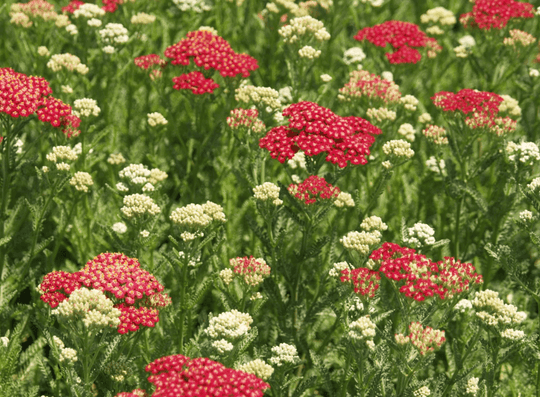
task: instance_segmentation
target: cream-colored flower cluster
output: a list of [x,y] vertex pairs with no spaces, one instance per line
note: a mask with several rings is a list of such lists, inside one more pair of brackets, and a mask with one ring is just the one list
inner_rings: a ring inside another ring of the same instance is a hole
[[246,363],[239,366],[238,369],[244,372],[252,374],[265,381],[268,380],[274,371],[273,367],[267,364],[261,359],[256,359]]
[[539,187],[540,189],[540,177],[534,179],[526,186],[533,191],[536,191]]
[[510,141],[507,145],[506,151],[509,155],[508,157],[510,161],[514,162],[518,161],[527,165],[532,165],[536,161],[540,160],[540,151],[537,145],[533,142],[522,142],[518,144]]
[[319,57],[321,53],[321,51],[314,48],[308,45],[306,45],[301,48],[298,52],[298,53],[301,58],[314,59]]
[[337,278],[341,277],[342,271],[350,268],[349,264],[347,262],[343,261],[343,262],[334,263],[333,268],[329,271],[329,275],[332,277],[337,277]]
[[365,218],[360,225],[360,227],[366,231],[373,231],[375,230],[381,232],[387,230],[388,228],[387,224],[384,223],[380,217],[376,216],[370,216],[372,217]]
[[421,247],[434,244],[436,241],[434,237],[435,232],[433,228],[426,224],[419,222],[412,227],[406,230],[406,234],[403,238],[404,244],[411,245],[417,247]]
[[234,346],[233,344],[224,339],[220,339],[213,342],[212,341],[212,346],[221,354],[225,353],[229,351],[233,350]]
[[224,284],[228,285],[233,281],[234,277],[234,272],[232,271],[233,270],[228,268],[220,271],[219,276],[221,280],[222,280]]
[[127,231],[127,227],[125,223],[123,222],[118,222],[112,225],[112,230],[117,233],[120,234],[122,234],[126,232]]
[[[156,168],[149,170],[144,164],[131,164],[119,172],[119,176],[124,179],[126,179],[132,184],[142,186],[142,191],[155,191],[155,185],[168,177],[168,174]],[[117,184],[117,189],[124,192],[130,189],[122,183]]]
[[299,41],[308,42],[312,39],[314,39],[319,42],[325,41],[329,40],[331,36],[327,31],[322,22],[310,16],[303,16],[291,20],[289,25],[284,26],[277,32],[282,36],[285,43],[295,43]]
[[226,218],[223,209],[220,205],[207,201],[208,202],[202,205],[196,204],[189,204],[186,206],[175,209],[170,216],[172,222],[183,227],[189,229],[181,233],[181,238],[185,241],[190,241],[198,237],[204,236],[201,230],[209,226],[214,220],[222,223],[226,222]]
[[387,120],[393,121],[396,119],[397,113],[385,107],[381,107],[379,108],[369,108],[366,113],[368,118],[372,120],[374,119],[380,122]]
[[461,299],[454,307],[453,309],[458,312],[463,313],[464,313],[468,310],[473,308],[472,303],[470,300],[465,299]]
[[320,74],[320,78],[323,82],[327,83],[331,81],[333,80],[331,79],[333,79],[331,75],[327,74],[322,74],[321,76]]
[[139,12],[131,17],[131,20],[130,20],[132,24],[150,24],[156,21],[156,16],[142,12]]
[[403,123],[398,129],[398,134],[402,135],[405,139],[411,142],[415,142],[415,137],[416,131],[414,127],[411,124],[407,123]]
[[254,198],[259,201],[263,201],[263,202],[271,200],[273,205],[277,206],[283,204],[283,200],[279,199],[280,188],[272,182],[266,182],[261,185],[256,186],[253,190],[254,194]]
[[131,218],[142,216],[145,214],[148,214],[153,216],[158,215],[161,211],[160,207],[156,204],[152,198],[142,194],[132,194],[124,197],[123,202],[124,205],[121,209],[121,211],[126,217]]
[[428,113],[424,113],[420,115],[418,119],[418,122],[424,124],[428,123],[432,121],[432,118],[430,114]]
[[512,341],[516,341],[524,339],[526,335],[523,331],[520,330],[516,330],[509,328],[501,332],[501,337],[508,339]]
[[422,131],[425,137],[431,142],[437,145],[445,145],[449,143],[446,136],[447,134],[446,130],[442,127],[428,124],[424,130]]
[[78,9],[73,12],[73,17],[76,18],[82,17],[90,19],[91,18],[96,18],[104,16],[106,12],[100,7],[99,6],[95,4],[86,3],[81,5]]
[[475,40],[472,36],[468,35],[465,35],[457,41],[461,44],[459,46],[454,48],[454,52],[455,52],[457,57],[464,58],[468,57],[471,53],[472,51],[472,47],[476,46],[476,42]]
[[295,17],[299,17],[308,16],[310,12],[310,8],[319,4],[322,8],[327,9],[333,4],[332,0],[314,0],[302,2],[297,5],[294,1],[288,0],[272,0],[272,2],[267,3],[264,11],[276,14],[289,14]]
[[235,271],[238,276],[243,278],[244,282],[251,287],[254,287],[260,284],[266,278],[270,275],[271,269],[263,258],[243,258],[234,258],[230,259],[229,264]]
[[456,18],[452,11],[448,10],[443,7],[436,7],[429,10],[424,14],[421,15],[420,19],[423,24],[433,23],[437,24],[438,23],[443,26],[452,25],[456,24]]
[[80,74],[84,75],[88,73],[89,69],[85,64],[82,64],[80,58],[71,54],[68,53],[64,54],[56,54],[51,57],[46,66],[54,72],[58,72],[64,68],[70,71],[76,71]]
[[86,172],[78,171],[73,176],[69,181],[70,185],[74,186],[76,190],[84,192],[88,192],[88,187],[93,185],[93,180],[90,174]]
[[401,140],[393,140],[389,141],[384,144],[382,149],[384,153],[388,156],[395,157],[403,157],[409,159],[414,155],[414,151],[411,148],[411,144],[405,140],[399,139]]
[[281,107],[281,103],[279,100],[279,92],[271,88],[267,87],[258,87],[251,85],[245,85],[247,86],[240,87],[235,90],[235,100],[241,102],[248,103],[252,102],[256,105],[261,105],[267,106],[273,109],[278,109]]
[[46,57],[50,56],[50,52],[47,47],[43,46],[39,46],[37,51],[38,55],[43,56],[41,57]]
[[16,12],[18,13],[14,13],[11,17],[10,23],[15,25],[19,25],[23,27],[23,28],[27,28],[32,27],[33,23],[27,15],[21,12]]
[[446,175],[445,167],[445,163],[443,159],[439,160],[438,164],[436,159],[435,156],[430,156],[430,157],[425,163],[427,168],[431,171],[437,174],[441,174]]
[[505,112],[509,114],[510,116],[514,116],[517,117],[521,115],[521,109],[517,100],[508,95],[499,95],[503,98],[503,102],[499,105],[499,112]]
[[418,389],[413,392],[414,397],[427,397],[431,395],[431,393],[430,389],[426,386],[422,386],[422,387]]
[[127,161],[126,160],[121,153],[112,153],[114,154],[110,154],[107,160],[108,163],[114,165],[118,165],[123,163]]
[[509,33],[510,33],[510,37],[503,39],[503,44],[507,46],[511,46],[515,48],[518,45],[525,47],[533,44],[536,42],[536,38],[532,35],[524,31],[516,29],[512,29]]
[[72,292],[68,299],[61,302],[56,309],[52,310],[52,314],[57,315],[62,318],[73,319],[81,319],[87,328],[97,330],[113,326],[118,326],[120,322],[121,311],[113,307],[114,303],[109,299],[105,295],[101,290],[95,289],[80,288]]
[[521,221],[526,223],[531,222],[533,218],[533,214],[532,212],[528,210],[525,210],[520,212],[519,217]]
[[305,154],[303,151],[299,151],[295,153],[295,154],[287,163],[289,167],[293,169],[297,169],[297,168],[301,169],[306,170],[306,161]]
[[70,348],[65,348],[65,346],[62,340],[56,336],[53,336],[53,341],[56,346],[60,351],[60,354],[59,361],[62,362],[66,361],[68,364],[72,364],[78,360],[76,351],[74,349]]
[[208,328],[204,332],[214,339],[220,338],[237,339],[246,335],[251,328],[250,326],[253,321],[252,317],[247,313],[243,313],[234,309],[230,311],[222,313],[216,317],[210,319]]
[[369,315],[361,317],[357,320],[349,324],[349,331],[348,336],[356,340],[371,339],[375,336],[375,332],[376,326],[371,320]]
[[200,13],[211,10],[211,6],[210,6],[203,0],[173,0],[173,2],[180,10],[184,12],[191,11],[198,13]]
[[59,160],[63,160],[74,161],[78,159],[78,156],[75,150],[72,149],[68,146],[55,146],[50,153],[47,154],[46,157],[47,160],[55,163]]
[[351,195],[351,194],[344,192],[340,192],[336,198],[335,197],[334,204],[335,206],[340,208],[345,207],[354,207],[355,203]]
[[406,95],[400,98],[400,103],[405,106],[403,107],[407,110],[414,111],[416,110],[419,103],[418,99],[412,95]]
[[477,311],[476,316],[482,320],[486,324],[492,326],[499,326],[514,325],[522,323],[526,319],[527,315],[526,313],[517,311],[517,307],[510,304],[505,304],[502,299],[499,298],[499,293],[488,289],[484,291],[478,291],[471,303]]
[[129,40],[128,31],[122,24],[116,23],[108,23],[105,28],[99,31],[100,36],[105,43],[112,43],[121,44],[125,43]]
[[468,380],[465,392],[467,394],[473,395],[474,397],[479,390],[479,385],[478,387],[479,380],[480,379],[476,377],[472,377]]
[[78,99],[74,101],[74,108],[73,112],[78,118],[84,117],[88,117],[91,115],[98,116],[101,110],[97,105],[96,100],[88,98],[81,98],[83,99]]
[[292,345],[284,343],[279,344],[281,345],[275,346],[271,349],[273,355],[270,359],[270,361],[273,365],[280,366],[284,364],[295,364],[300,361],[296,347]]
[[147,114],[148,121],[147,119],[148,124],[152,127],[154,127],[158,125],[164,125],[168,124],[168,122],[162,114],[158,112],[155,112]]
[[346,50],[345,50],[343,58],[344,63],[348,65],[355,63],[359,63],[363,61],[366,57],[366,55],[362,49],[363,48],[357,47],[353,47]]
[[347,249],[356,251],[362,255],[367,255],[370,251],[370,247],[379,244],[381,240],[382,235],[378,230],[374,230],[370,232],[362,231],[360,232],[356,231],[352,231],[340,239],[341,244]]

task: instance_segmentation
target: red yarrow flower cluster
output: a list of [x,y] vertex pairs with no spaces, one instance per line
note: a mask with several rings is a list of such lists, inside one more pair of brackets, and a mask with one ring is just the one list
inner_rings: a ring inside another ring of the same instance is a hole
[[421,355],[432,352],[436,349],[440,348],[445,341],[445,330],[437,330],[427,326],[424,328],[420,322],[414,322],[409,325],[410,334],[409,338],[412,344],[419,350]]
[[[118,4],[123,4],[125,0],[102,0],[102,8],[105,12],[114,13],[118,8]],[[79,9],[81,5],[85,4],[85,2],[78,0],[71,0],[67,6],[61,8],[64,14],[68,13],[73,14],[75,10]]]
[[299,184],[293,184],[289,185],[288,190],[293,196],[307,205],[322,201],[336,198],[340,194],[340,189],[331,185],[322,177],[314,176],[310,176],[301,183]]
[[501,29],[505,27],[511,19],[518,18],[534,18],[533,4],[511,0],[476,0],[472,12],[462,14],[459,21],[466,27],[477,27],[484,30],[497,29]]
[[0,113],[5,113],[14,118],[23,117],[28,117],[36,113],[39,120],[50,124],[54,127],[63,127],[63,132],[69,137],[78,134],[76,130],[80,123],[80,119],[72,114],[72,108],[58,99],[51,96],[52,92],[48,82],[44,78],[31,76],[16,72],[10,68],[0,68]]
[[348,282],[352,282],[354,286],[354,291],[355,293],[363,296],[374,297],[376,292],[380,286],[380,282],[381,278],[379,272],[371,270],[367,268],[359,268],[351,270],[345,269],[340,272],[344,275],[339,279],[344,283]]
[[155,65],[160,67],[163,68],[167,65],[168,62],[160,57],[159,55],[155,54],[148,54],[150,55],[146,55],[135,58],[134,61],[135,65],[142,69],[148,70],[150,67]]
[[65,14],[72,14],[76,11],[75,10],[79,9],[81,5],[85,4],[85,2],[77,0],[71,0],[67,6],[62,7],[62,12]]
[[261,283],[264,279],[270,275],[271,269],[263,259],[251,257],[239,257],[230,259],[229,263],[232,268],[234,273],[240,276],[244,279],[245,283],[251,286],[255,286]]
[[321,153],[326,153],[326,161],[336,164],[341,168],[347,167],[348,163],[355,165],[367,163],[367,157],[370,153],[369,147],[376,141],[374,136],[383,132],[363,118],[354,116],[346,117],[338,116],[328,109],[311,102],[303,102],[293,104],[284,109],[283,116],[289,117],[289,125],[275,127],[270,130],[267,135],[259,140],[259,146],[270,151],[271,158],[276,158],[282,163],[292,158],[297,151],[302,150],[309,156],[315,156]]
[[404,295],[418,301],[438,295],[441,300],[469,290],[471,283],[479,284],[483,282],[482,276],[475,273],[475,267],[470,263],[463,263],[450,257],[445,257],[443,261],[433,262],[424,255],[416,253],[414,249],[399,246],[398,244],[386,242],[378,249],[372,252],[370,259],[380,264],[378,272],[383,274],[389,279],[399,283],[404,282],[399,291]]
[[373,44],[380,47],[384,47],[389,43],[396,51],[386,53],[389,62],[393,64],[410,63],[417,63],[421,58],[421,54],[415,48],[427,47],[429,42],[431,48],[433,45],[433,40],[436,44],[435,38],[430,38],[413,23],[391,20],[375,26],[361,29],[354,38],[359,41],[367,40]]
[[160,358],[147,365],[145,370],[153,374],[147,379],[157,387],[151,397],[191,396],[220,397],[262,397],[265,390],[271,387],[255,375],[226,367],[219,363],[203,357],[192,359],[179,354]]
[[191,90],[193,94],[199,95],[207,93],[212,93],[217,88],[219,88],[219,84],[215,83],[215,81],[211,78],[206,79],[202,73],[198,71],[194,71],[189,73],[181,75],[172,79],[174,84],[173,88],[178,90],[183,89],[187,89]]
[[500,95],[489,92],[484,92],[471,89],[463,89],[456,93],[448,92],[438,92],[431,98],[435,106],[446,112],[454,112],[459,111],[468,117],[465,118],[465,122],[471,129],[482,128],[486,128],[493,131],[498,135],[515,130],[516,121],[508,117],[497,117],[500,105],[504,100]]
[[74,273],[58,271],[47,274],[38,288],[41,294],[41,300],[48,303],[50,307],[55,308],[75,290],[84,287],[98,289],[105,293],[107,297],[115,302],[115,306],[123,313],[120,318],[121,322],[117,331],[122,334],[138,330],[140,325],[152,327],[159,321],[159,311],[156,307],[163,307],[171,303],[170,298],[162,292],[164,288],[150,273],[140,268],[140,264],[137,259],[130,258],[120,253],[106,253],[99,255],[87,263],[83,269]]

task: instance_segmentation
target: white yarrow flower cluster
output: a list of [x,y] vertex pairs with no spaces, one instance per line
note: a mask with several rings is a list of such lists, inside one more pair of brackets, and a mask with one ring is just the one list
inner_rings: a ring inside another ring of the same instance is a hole
[[158,125],[164,125],[168,124],[168,122],[162,114],[158,112],[155,112],[147,114],[148,122],[148,124],[152,127],[154,127]]
[[405,139],[411,142],[413,142],[415,139],[416,130],[415,129],[412,125],[408,123],[403,123],[398,129],[398,134],[402,135]]
[[287,161],[288,166],[294,169],[298,168],[306,170],[306,164],[305,153],[302,151],[297,151],[291,159]]
[[491,290],[486,290],[477,292],[474,299],[471,302],[474,307],[477,311],[475,315],[488,325],[492,326],[503,325],[513,325],[522,323],[526,319],[527,315],[525,312],[518,312],[516,307],[510,304],[506,304],[498,297],[499,293]]
[[0,345],[1,345],[5,348],[7,348],[9,344],[9,338],[5,337],[0,337]]
[[369,118],[373,120],[374,119],[380,122],[386,120],[394,121],[395,120],[397,115],[396,112],[384,107],[379,107],[381,108],[369,108],[366,113],[368,117]]
[[125,43],[129,40],[128,31],[122,24],[116,23],[108,23],[105,28],[99,31],[100,35],[102,39],[105,43],[110,43],[115,42],[113,43],[121,44]]
[[127,231],[127,227],[125,223],[121,222],[118,222],[112,225],[112,230],[117,233],[120,234],[122,234],[126,232]]
[[46,157],[47,160],[55,163],[59,160],[65,160],[74,161],[78,159],[78,156],[76,152],[68,146],[55,146],[50,153],[47,154]]
[[425,163],[428,169],[433,172],[439,174],[441,174],[441,169],[443,174],[445,174],[445,164],[444,160],[441,159],[437,165],[437,160],[435,156],[431,156]]
[[427,386],[424,386],[419,389],[415,390],[413,393],[414,397],[427,397],[431,395],[431,391],[430,390]]
[[119,309],[113,307],[114,303],[109,299],[105,295],[101,290],[95,289],[80,288],[72,292],[68,299],[61,302],[56,309],[52,310],[52,314],[60,316],[62,318],[81,319],[87,328],[97,330],[112,326],[119,326],[121,313]]
[[413,227],[406,229],[406,235],[402,237],[405,244],[410,245],[417,247],[421,247],[434,244],[436,241],[434,237],[435,232],[433,228],[426,224],[418,222]]
[[114,154],[110,154],[107,160],[108,163],[112,165],[116,165],[124,163],[126,161],[122,154],[120,153],[112,153]]
[[155,184],[162,181],[168,177],[168,174],[156,168],[149,171],[145,165],[141,164],[131,164],[119,172],[119,177],[126,179],[133,184],[146,186],[146,191],[150,191],[153,189],[146,185],[150,184],[154,185]]
[[43,56],[41,57],[46,57],[50,56],[50,53],[47,47],[43,46],[39,46],[37,50],[38,55]]
[[536,191],[540,186],[540,177],[534,179],[526,186],[533,191]]
[[279,92],[271,88],[267,87],[258,87],[251,85],[245,85],[247,86],[240,87],[235,90],[235,100],[241,102],[248,103],[252,102],[256,105],[261,105],[267,106],[273,109],[278,109],[281,107],[281,103],[279,100]]
[[192,11],[197,13],[201,13],[205,11],[210,11],[211,7],[203,0],[173,0],[173,2],[180,10],[185,12],[188,11]]
[[139,12],[131,17],[131,20],[130,20],[132,24],[148,24],[152,23],[156,20],[156,16],[142,12]]
[[332,80],[332,76],[328,74],[324,74],[320,75],[321,80],[326,83],[331,81]]
[[80,58],[71,54],[68,53],[64,54],[56,54],[51,57],[46,66],[54,72],[58,72],[64,68],[70,71],[76,71],[81,74],[85,75],[89,71],[88,67],[84,64],[82,64]]
[[508,339],[512,341],[516,341],[521,340],[525,338],[525,334],[524,332],[520,330],[516,330],[509,328],[501,332],[501,336],[506,339]]
[[100,27],[102,25],[102,21],[101,20],[96,18],[92,18],[87,21],[87,24],[92,27]]
[[72,35],[76,35],[78,34],[78,30],[76,26],[77,25],[72,24],[68,24],[65,29],[66,29],[67,32]]
[[448,25],[453,25],[457,22],[455,16],[452,11],[446,9],[442,7],[435,7],[435,8],[428,10],[425,14],[421,15],[420,19],[422,24],[433,23],[438,23],[443,26]]
[[411,111],[415,111],[419,102],[417,98],[411,95],[406,95],[400,98],[400,103],[405,106],[403,107],[406,109]]
[[393,140],[389,141],[384,144],[382,149],[384,153],[388,156],[399,157],[404,157],[408,159],[414,155],[414,151],[411,148],[411,144],[405,140],[399,139],[401,140]]
[[226,222],[226,218],[223,209],[220,205],[207,201],[208,202],[202,205],[196,204],[189,204],[186,206],[175,209],[170,216],[172,222],[183,227],[189,229],[181,234],[181,238],[185,241],[190,241],[198,237],[204,236],[201,230],[209,226],[213,221]]
[[540,70],[532,68],[529,68],[529,76],[535,78],[540,76]]
[[375,332],[376,326],[370,319],[369,315],[361,317],[357,320],[349,324],[349,336],[353,339],[359,340],[366,339],[371,339],[375,336]]
[[284,364],[295,364],[300,361],[297,351],[296,346],[284,343],[282,343],[278,346],[276,346],[271,349],[273,355],[270,359],[270,362],[274,365],[281,366]]
[[508,95],[499,95],[503,98],[503,102],[499,105],[499,112],[505,112],[509,114],[511,116],[517,117],[521,115],[521,109],[519,106],[519,102],[515,99]]
[[337,277],[337,278],[341,277],[341,272],[346,269],[349,269],[349,265],[347,262],[343,261],[343,262],[334,263],[333,267],[332,268],[329,272],[329,275],[332,277]]
[[540,160],[540,151],[537,145],[533,142],[522,142],[518,144],[514,142],[508,142],[506,149],[506,151],[509,155],[508,157],[510,161],[514,162],[518,161],[527,165],[532,165],[536,161]]
[[86,172],[78,171],[73,176],[70,180],[70,185],[74,186],[76,190],[84,192],[88,192],[88,187],[93,185],[93,180],[90,174]]
[[360,229],[361,228],[366,231],[377,231],[381,232],[387,230],[388,228],[387,224],[384,223],[380,217],[376,216],[370,216],[372,217],[365,218],[360,225]]
[[475,395],[479,390],[479,385],[478,387],[479,380],[480,379],[476,377],[472,377],[468,380],[465,392],[466,394]]
[[308,45],[303,47],[298,51],[299,56],[302,58],[312,59],[317,58],[320,56],[321,52],[320,50],[316,50],[316,49]]
[[345,64],[349,65],[355,63],[359,63],[363,61],[366,57],[366,56],[362,48],[358,47],[354,47],[347,49],[344,53],[343,60]]
[[461,313],[465,313],[468,310],[473,308],[471,301],[466,299],[462,299],[454,306],[454,310]]
[[233,350],[234,346],[233,344],[224,339],[220,339],[213,342],[212,345],[220,354]]
[[91,115],[98,116],[101,110],[97,105],[96,100],[88,98],[81,98],[83,99],[78,99],[74,101],[74,108],[73,112],[78,118],[84,117],[88,117]]
[[152,198],[142,194],[132,194],[134,195],[125,196],[123,200],[124,205],[121,209],[121,211],[126,217],[131,218],[141,216],[147,214],[154,216],[161,212],[160,206],[156,205]]
[[220,271],[219,276],[221,280],[222,280],[224,284],[228,285],[232,282],[234,278],[234,274],[232,270],[232,269],[227,268]]
[[259,201],[263,201],[263,202],[271,200],[273,205],[277,206],[283,204],[283,201],[279,197],[280,188],[272,182],[266,182],[261,185],[256,186],[253,190],[254,194],[254,198]]
[[363,231],[361,232],[356,231],[352,231],[340,239],[341,244],[347,249],[356,251],[362,255],[367,255],[370,251],[370,246],[376,245],[380,243],[382,234],[378,230],[374,230],[370,232]]
[[526,223],[530,222],[533,218],[533,214],[532,212],[528,210],[523,210],[525,211],[521,211],[519,215],[520,220]]
[[322,22],[310,16],[303,16],[291,20],[289,25],[284,26],[277,32],[282,36],[285,43],[294,43],[300,41],[308,41],[313,38],[320,42],[329,40],[331,36],[327,31]]
[[265,381],[268,380],[274,371],[273,367],[267,364],[261,359],[256,359],[238,367],[238,369],[244,372],[252,374]]
[[253,321],[252,317],[246,313],[242,313],[234,309],[230,311],[222,313],[218,316],[210,319],[208,328],[204,332],[214,339],[220,338],[237,339],[247,334],[251,327],[250,326]]
[[104,16],[106,12],[100,7],[99,6],[95,4],[86,3],[81,5],[78,9],[73,12],[73,17],[76,18],[82,17],[87,18],[93,18],[100,17]]
[[344,207],[354,207],[355,203],[351,195],[351,194],[344,192],[340,192],[334,201],[334,205],[341,208]]

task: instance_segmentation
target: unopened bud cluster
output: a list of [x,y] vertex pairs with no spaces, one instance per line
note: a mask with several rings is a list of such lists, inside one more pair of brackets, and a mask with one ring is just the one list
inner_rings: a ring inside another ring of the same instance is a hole
[[253,321],[252,317],[246,313],[242,313],[234,309],[230,311],[222,313],[218,316],[210,319],[208,328],[205,331],[211,338],[216,339],[220,338],[237,339],[247,334],[251,327],[250,326]]
[[271,349],[273,355],[270,359],[271,363],[279,367],[285,364],[294,364],[299,363],[300,359],[298,355],[296,347],[294,345],[290,345],[285,343],[281,343],[280,345],[276,346]]
[[280,188],[272,182],[266,182],[261,185],[259,185],[254,188],[253,187],[254,197],[256,200],[265,202],[267,201],[271,201],[273,205],[277,206],[283,204],[283,201],[279,197]]
[[265,381],[268,380],[274,371],[273,367],[267,364],[261,359],[256,359],[246,363],[238,367],[238,369],[247,373],[253,374]]
[[271,88],[267,87],[258,87],[251,85],[245,85],[247,86],[240,87],[235,90],[235,100],[240,102],[249,103],[253,103],[256,105],[261,105],[267,106],[273,109],[278,109],[281,107],[281,103],[279,100],[279,92]]
[[148,214],[154,216],[160,213],[161,211],[160,207],[156,204],[152,198],[142,194],[132,194],[134,195],[125,196],[123,200],[124,205],[121,209],[121,211],[126,217],[131,218],[142,216],[145,214]]
[[78,171],[73,176],[69,181],[70,185],[74,186],[76,190],[84,192],[88,192],[88,187],[93,185],[93,180],[90,174],[86,172]]

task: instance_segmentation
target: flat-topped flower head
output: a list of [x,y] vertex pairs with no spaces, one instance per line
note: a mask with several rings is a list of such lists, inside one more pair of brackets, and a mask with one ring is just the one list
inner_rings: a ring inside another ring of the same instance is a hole
[[288,364],[297,364],[300,360],[296,347],[293,345],[282,343],[280,345],[272,347],[271,351],[272,351],[273,355],[270,359],[270,361],[273,365],[280,366]]
[[339,99],[347,101],[353,101],[359,99],[364,98],[382,103],[386,105],[399,103],[401,96],[398,85],[392,81],[380,77],[365,70],[351,71],[349,77],[349,82],[345,84],[345,86],[339,90],[340,94]]
[[375,296],[375,294],[379,287],[381,278],[379,272],[366,268],[357,268],[350,271],[347,267],[341,271],[340,281],[344,283],[352,283],[354,287],[354,292],[359,295],[371,297],[371,298]]
[[346,249],[356,251],[361,255],[367,255],[371,251],[372,247],[379,244],[381,240],[381,235],[380,231],[376,230],[370,231],[352,231],[347,234],[340,239],[340,241]]
[[403,235],[403,240],[407,245],[411,245],[416,247],[420,247],[434,244],[436,241],[434,237],[435,232],[433,228],[426,224],[419,222],[412,227],[407,229],[404,237]]
[[70,180],[69,183],[77,190],[83,192],[88,192],[88,187],[93,185],[93,180],[90,174],[86,172],[78,171],[73,176]]
[[261,185],[256,186],[253,190],[255,200],[263,202],[270,201],[276,206],[282,205],[283,201],[279,197],[280,190],[279,186],[278,186],[270,182],[266,182]]
[[168,62],[160,57],[159,55],[155,54],[148,54],[150,55],[146,55],[135,58],[134,61],[135,65],[140,68],[146,70],[154,66],[159,66],[157,67],[164,68],[167,64]]
[[101,110],[97,105],[96,100],[88,98],[81,98],[83,99],[78,99],[74,101],[74,109],[73,114],[80,118],[81,117],[98,116]]
[[121,209],[121,211],[126,217],[130,218],[143,216],[144,214],[148,214],[152,216],[158,215],[161,211],[159,206],[155,204],[154,200],[152,198],[142,194],[132,194],[134,195],[125,196],[123,200],[124,205]]
[[122,24],[116,23],[108,23],[104,29],[99,30],[99,33],[103,41],[106,43],[124,44],[129,40],[128,31]]
[[349,332],[348,334],[350,338],[357,340],[372,340],[376,333],[375,331],[376,327],[375,323],[372,322],[369,315],[364,315],[366,316],[361,317],[357,320],[349,324]]
[[417,63],[421,58],[421,54],[414,48],[427,47],[430,42],[437,40],[430,38],[413,23],[391,20],[375,26],[361,29],[354,38],[359,41],[367,40],[378,47],[385,47],[388,43],[395,51],[386,53],[389,62],[394,64],[407,63]]
[[200,71],[194,71],[189,73],[183,74],[172,79],[174,84],[173,88],[177,90],[185,89],[187,90],[191,90],[193,94],[200,95],[207,93],[213,93],[215,89],[219,88],[219,84],[218,84],[211,78],[206,79]]
[[436,145],[445,145],[449,143],[447,136],[446,138],[447,133],[445,129],[439,126],[428,124],[424,130],[422,130],[423,135],[431,142]]
[[283,110],[283,115],[289,118],[288,126],[280,126],[272,128],[267,135],[259,140],[259,147],[269,150],[272,158],[276,158],[282,163],[293,158],[296,152],[301,150],[308,156],[315,156],[321,153],[326,153],[326,161],[336,164],[342,169],[349,164],[357,165],[367,163],[367,157],[370,153],[369,147],[376,141],[374,135],[381,134],[381,130],[362,118],[353,116],[345,117],[338,116],[328,109],[311,102],[300,102],[291,105]]
[[256,133],[260,133],[264,132],[265,128],[265,124],[258,118],[259,113],[257,109],[248,109],[239,108],[231,110],[230,115],[226,120],[229,127],[233,130],[238,130],[243,128],[248,129]]
[[234,340],[245,336],[251,328],[250,326],[253,321],[252,317],[246,313],[242,313],[234,309],[231,311],[222,313],[216,317],[210,319],[208,328],[204,331],[213,339],[226,338]]
[[206,358],[197,358],[193,359],[180,355],[173,355],[160,358],[147,365],[144,370],[151,373],[148,379],[156,388],[152,395],[156,397],[177,396],[190,396],[225,397],[229,396],[242,397],[262,397],[264,392],[270,386],[255,375],[238,370],[228,368],[219,363]]
[[445,331],[441,330],[437,330],[427,326],[424,328],[420,322],[414,322],[409,325],[410,332],[409,337],[411,342],[419,351],[421,355],[425,355],[439,349],[446,340],[445,337]]
[[233,268],[233,273],[243,278],[246,284],[253,287],[258,285],[266,278],[270,275],[271,269],[267,264],[264,259],[251,257],[240,257],[229,259],[229,265]]
[[258,106],[262,106],[269,107],[273,109],[277,109],[281,108],[280,94],[281,93],[269,87],[258,87],[251,85],[245,85],[240,87],[235,90],[235,101],[243,102],[247,104],[252,103]]
[[292,195],[297,199],[303,202],[307,205],[323,201],[321,200],[329,200],[337,198],[340,192],[340,189],[329,184],[324,178],[316,176],[311,176],[299,184],[291,184],[288,189],[291,195]]
[[267,364],[261,359],[256,359],[239,366],[238,369],[244,372],[248,373],[253,374],[263,380],[268,380],[274,371],[273,367]]
[[253,58],[246,54],[237,54],[225,39],[208,31],[203,31],[199,30],[186,33],[186,37],[177,43],[167,48],[164,53],[166,57],[171,59],[171,64],[188,66],[193,61],[195,65],[206,70],[210,69],[214,69],[220,72],[221,76],[226,77],[233,77],[240,75],[243,77],[249,77],[251,71],[258,69],[257,61]]
[[320,42],[330,40],[330,35],[327,31],[322,22],[310,16],[303,16],[291,20],[289,24],[280,28],[279,33],[282,36],[285,43],[294,43],[299,42],[306,43],[314,40]]
[[475,0],[473,7],[472,12],[465,13],[460,16],[460,22],[466,27],[476,27],[483,30],[497,29],[501,29],[505,27],[511,19],[524,18],[534,18],[533,5],[525,2],[521,2],[513,0]]
[[63,54],[58,54],[52,55],[51,59],[48,61],[47,66],[50,69],[55,72],[59,72],[63,69],[70,71],[76,71],[81,74],[85,74],[89,71],[86,65],[82,64],[80,58],[76,56],[69,53],[65,53]]

